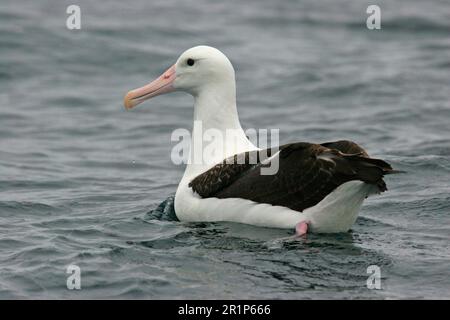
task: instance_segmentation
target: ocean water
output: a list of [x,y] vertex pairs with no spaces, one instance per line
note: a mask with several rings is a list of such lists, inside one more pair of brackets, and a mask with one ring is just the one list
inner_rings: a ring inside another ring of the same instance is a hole
[[[4,0],[0,4],[0,299],[57,299],[123,299],[238,298],[267,299],[375,299],[450,298],[450,2],[442,0],[358,1],[228,1],[224,2],[159,0],[106,1]],[[200,43],[218,47],[228,56],[236,68],[239,111],[243,128],[280,128],[280,143],[303,141],[321,142],[343,139],[358,141],[372,155],[389,161],[394,167],[408,173],[387,177],[388,192],[367,200],[353,229],[346,234],[310,235],[303,241],[286,240],[293,232],[229,223],[180,223],[173,218],[173,196],[184,169],[170,161],[172,130],[192,127],[192,97],[179,93],[158,97],[127,113],[121,105],[124,93],[151,80],[171,65],[182,51]],[[66,29],[66,7],[77,3],[81,9],[81,30]],[[381,30],[366,29],[367,5],[378,4],[381,9]],[[67,289],[68,265],[78,265],[81,271],[81,290]],[[367,289],[368,266],[380,267],[381,289]]]

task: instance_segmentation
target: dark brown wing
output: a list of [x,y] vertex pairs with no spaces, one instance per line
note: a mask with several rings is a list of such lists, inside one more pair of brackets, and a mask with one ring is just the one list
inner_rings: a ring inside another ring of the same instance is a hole
[[[351,180],[359,180],[378,186],[381,192],[386,190],[382,176],[392,170],[389,164],[381,160],[368,158],[366,153],[348,144],[349,150],[358,151],[353,154],[344,153],[336,149],[332,149],[323,145],[306,143],[294,143],[281,146],[278,153],[273,154],[269,164],[265,164],[273,152],[265,151],[262,156],[257,159],[256,163],[228,164],[224,161],[196,178],[188,185],[202,197],[233,198],[242,198],[261,203],[283,206],[299,211],[314,206],[340,185]],[[261,168],[273,163],[278,160],[279,170],[274,175],[261,175]],[[245,158],[249,159],[255,152],[245,153]],[[337,147],[343,147],[347,145],[340,141]]]
[[360,146],[354,142],[346,140],[340,140],[338,141],[322,143],[321,145],[328,148],[333,149],[335,149],[347,154],[361,154],[362,156],[369,157],[368,153]]

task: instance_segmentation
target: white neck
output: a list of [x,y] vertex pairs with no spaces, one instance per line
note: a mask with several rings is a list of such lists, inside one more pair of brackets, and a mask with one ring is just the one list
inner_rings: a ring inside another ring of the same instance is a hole
[[[195,100],[194,107],[194,126],[192,132],[189,159],[189,163],[186,168],[183,179],[191,179],[207,170],[224,159],[238,153],[256,149],[256,148],[248,139],[240,124],[236,106],[235,81],[228,81],[227,83],[215,84],[210,84],[194,96]],[[217,152],[210,152],[214,149]]]

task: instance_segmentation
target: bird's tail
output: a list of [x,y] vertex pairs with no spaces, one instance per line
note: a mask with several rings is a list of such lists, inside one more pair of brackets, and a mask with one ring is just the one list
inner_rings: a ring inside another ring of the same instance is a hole
[[380,159],[375,158],[371,158],[357,154],[343,155],[348,161],[352,162],[353,166],[355,169],[357,177],[361,180],[367,183],[374,184],[378,186],[380,192],[383,192],[387,190],[386,182],[383,179],[384,175],[392,174],[405,173],[404,171],[398,170],[393,169],[391,165],[385,161]]

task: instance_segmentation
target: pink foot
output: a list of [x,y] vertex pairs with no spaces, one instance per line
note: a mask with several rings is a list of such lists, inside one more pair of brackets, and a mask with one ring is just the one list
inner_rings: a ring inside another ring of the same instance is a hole
[[308,229],[308,222],[304,221],[303,221],[299,223],[298,223],[295,228],[296,234],[297,237],[306,236]]

